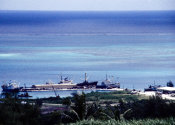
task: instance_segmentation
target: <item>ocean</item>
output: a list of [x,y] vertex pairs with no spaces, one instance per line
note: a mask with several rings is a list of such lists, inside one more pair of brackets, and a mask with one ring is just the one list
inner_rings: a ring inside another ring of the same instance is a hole
[[88,75],[89,81],[99,80],[99,84],[105,79],[105,75],[108,74],[109,78],[115,82],[119,81],[121,84],[121,88],[140,89],[142,90],[155,82],[155,84],[165,85],[170,80],[175,83],[175,11],[142,11],[95,12],[43,11],[0,11],[0,80],[2,85],[3,81],[15,80],[19,82],[22,87],[25,83],[27,87],[36,84],[43,84],[50,80],[56,83],[60,82],[60,75],[71,78],[76,83],[83,81],[85,71]]

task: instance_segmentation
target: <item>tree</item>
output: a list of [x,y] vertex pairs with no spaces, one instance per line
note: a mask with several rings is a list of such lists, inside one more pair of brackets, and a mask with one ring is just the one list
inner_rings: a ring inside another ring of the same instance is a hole
[[[114,107],[112,107],[109,105],[105,107],[101,107],[98,103],[99,102],[95,102],[92,104],[87,104],[86,101],[86,96],[83,92],[82,94],[73,94],[73,99],[72,101],[74,102],[72,106],[69,108],[71,109],[62,113],[62,122],[65,123],[69,123],[78,121],[86,119],[92,119],[90,118],[101,120],[106,120],[113,119],[120,120],[120,112],[118,108]],[[67,104],[67,99],[66,102]]]
[[[72,108],[68,111],[64,111],[66,112],[62,113],[62,122],[65,123],[75,122],[81,120],[83,120],[85,118],[86,112],[87,107],[86,106],[85,94],[83,93],[80,95],[75,93],[71,95],[73,95],[73,97],[74,105],[70,107]],[[69,100],[65,99],[63,100],[63,104],[69,104]]]
[[168,81],[170,82],[167,82],[167,87],[174,87],[174,83],[173,85],[172,81]]
[[86,103],[85,94],[84,93],[80,94],[82,95],[76,94],[73,95],[75,106],[72,107],[78,114],[81,120],[84,119],[85,114],[86,110]]
[[67,97],[63,99],[62,104],[68,106],[66,107],[70,107],[71,103],[71,101],[69,97]]
[[40,122],[40,110],[36,105],[32,105],[28,103],[24,104],[21,103],[21,100],[20,100],[16,98],[12,98],[8,97],[10,98],[5,98],[1,100],[0,107],[0,125],[34,125],[32,124],[38,125]]

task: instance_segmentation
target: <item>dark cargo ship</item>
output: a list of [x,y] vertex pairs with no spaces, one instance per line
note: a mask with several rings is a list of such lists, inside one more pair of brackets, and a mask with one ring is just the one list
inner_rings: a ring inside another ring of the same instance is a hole
[[96,87],[98,82],[99,81],[88,82],[87,79],[87,73],[85,73],[85,81],[81,83],[78,83],[77,86],[84,87],[82,86],[87,87]]

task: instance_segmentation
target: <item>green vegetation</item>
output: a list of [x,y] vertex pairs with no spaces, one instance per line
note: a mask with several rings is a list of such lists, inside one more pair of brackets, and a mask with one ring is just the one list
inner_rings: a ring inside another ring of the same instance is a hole
[[21,103],[21,101],[15,98],[7,98],[2,101],[1,100],[0,107],[0,124],[3,125],[25,125],[38,124],[38,120],[40,117],[40,111],[37,105],[32,105],[28,103],[24,104]]
[[152,119],[136,120],[127,121],[125,120],[121,121],[111,120],[104,121],[96,120],[90,119],[92,120],[85,120],[70,124],[73,125],[174,125],[175,123],[175,119],[173,118],[168,118],[166,119]]
[[91,125],[95,125],[100,124],[105,125],[109,124],[114,125],[112,124],[121,125],[164,125],[175,124],[175,103],[172,101],[164,100],[159,97],[152,97],[148,99],[143,98],[139,95],[131,95],[129,91],[125,91],[123,92],[118,92],[102,93],[94,92],[87,94],[81,93],[83,94],[73,94],[73,97],[69,97],[63,98],[56,97],[40,99],[26,100],[14,98],[8,96],[4,99],[1,99],[0,108],[0,125],[29,125],[33,124],[38,125],[49,125],[68,124]]
[[129,92],[131,91],[116,91],[112,92],[93,92],[86,94],[86,101],[98,101],[96,100],[100,101],[100,103],[106,102],[107,103],[116,103],[120,101],[118,100],[122,100],[121,99],[125,102],[134,101],[145,99],[148,99],[144,96],[140,95],[133,95]]
[[151,97],[151,98],[147,100],[143,100],[137,101],[133,103],[129,104],[129,103],[126,104],[128,105],[124,108],[129,110],[126,110],[124,114],[123,113],[124,118],[129,120],[132,119],[136,119],[153,118],[163,118],[174,117],[175,115],[175,103],[171,101],[161,99],[160,97]]

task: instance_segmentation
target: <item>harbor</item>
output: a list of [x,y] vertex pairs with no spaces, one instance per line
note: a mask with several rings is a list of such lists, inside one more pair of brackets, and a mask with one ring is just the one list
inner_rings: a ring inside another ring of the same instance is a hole
[[84,76],[85,77],[83,82],[79,83],[75,83],[70,79],[66,76],[66,77],[61,76],[63,75],[59,75],[60,80],[58,83],[54,83],[51,81],[49,81],[44,84],[35,84],[31,86],[26,86],[24,83],[24,86],[19,86],[19,84],[15,81],[10,80],[9,83],[5,83],[1,85],[2,88],[1,99],[5,93],[16,93],[19,98],[31,98],[29,99],[43,98],[56,97],[58,96],[62,98],[72,96],[72,94],[77,93],[85,93],[85,94],[93,92],[103,92],[122,91],[126,91],[132,95],[141,95],[149,97],[154,96],[158,96],[162,98],[162,99],[175,100],[175,88],[172,82],[171,81],[167,82],[167,86],[163,86],[161,85],[155,84],[155,80],[153,85],[149,85],[148,88],[144,88],[144,90],[138,90],[133,87],[133,89],[123,88],[120,87],[120,83],[118,82],[113,82],[113,76],[111,81],[108,77],[107,73],[106,75],[106,79],[104,80],[100,83],[97,82],[99,81],[88,81],[88,77],[86,72]]
[[73,80],[71,80],[67,77],[62,78],[64,77],[62,75],[58,75],[60,76],[60,80],[58,83],[54,83],[51,81],[47,82],[44,84],[37,84],[30,86],[26,86],[24,83],[24,86],[19,86],[19,84],[15,81],[9,81],[9,83],[5,83],[1,86],[2,88],[2,93],[18,93],[18,97],[37,98],[45,98],[57,96],[64,97],[71,96],[72,93],[79,93],[85,92],[83,93],[97,92],[103,92],[118,91],[122,91],[124,90],[120,88],[120,84],[119,82],[115,83],[111,80],[109,79],[107,73],[106,75],[106,79],[99,84],[98,83],[97,85],[98,81],[90,81],[89,83],[87,73],[85,73],[85,77],[83,82],[79,83],[73,83]]

